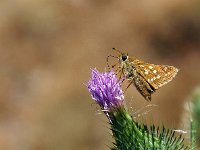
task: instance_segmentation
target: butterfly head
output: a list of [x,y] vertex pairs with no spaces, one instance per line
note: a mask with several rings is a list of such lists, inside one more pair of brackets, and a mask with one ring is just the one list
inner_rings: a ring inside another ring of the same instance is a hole
[[121,63],[127,61],[128,59],[128,53],[123,53],[117,49],[113,48],[113,50],[117,51],[119,54],[118,59],[119,57],[119,62]]
[[121,54],[119,58],[120,60],[120,62],[124,62],[128,60],[128,54],[122,53],[124,54]]

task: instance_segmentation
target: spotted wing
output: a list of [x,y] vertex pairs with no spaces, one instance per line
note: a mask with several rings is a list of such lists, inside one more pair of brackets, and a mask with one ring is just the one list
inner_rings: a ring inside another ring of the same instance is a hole
[[142,61],[136,59],[136,60],[133,62],[135,66],[138,73],[145,78],[148,83],[155,89],[157,89],[161,87],[171,81],[176,75],[178,71],[178,69],[173,66],[163,65],[157,65],[146,63],[145,63]]

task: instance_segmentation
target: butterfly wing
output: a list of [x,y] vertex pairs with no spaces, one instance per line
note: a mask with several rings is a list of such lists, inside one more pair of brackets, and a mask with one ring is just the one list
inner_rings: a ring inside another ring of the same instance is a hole
[[135,59],[134,62],[133,62],[136,68],[138,73],[145,78],[147,82],[155,89],[157,89],[161,87],[171,81],[176,75],[178,71],[178,69],[173,66],[163,65],[158,65],[146,63],[142,61]]
[[136,88],[140,93],[147,101],[151,101],[151,94],[155,92],[155,90],[145,79],[145,78],[140,75],[135,75],[133,79],[135,81],[133,82]]

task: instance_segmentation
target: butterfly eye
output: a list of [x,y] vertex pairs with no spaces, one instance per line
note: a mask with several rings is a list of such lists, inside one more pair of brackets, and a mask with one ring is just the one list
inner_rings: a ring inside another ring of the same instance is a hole
[[127,55],[123,54],[122,57],[122,61],[125,61],[127,59]]

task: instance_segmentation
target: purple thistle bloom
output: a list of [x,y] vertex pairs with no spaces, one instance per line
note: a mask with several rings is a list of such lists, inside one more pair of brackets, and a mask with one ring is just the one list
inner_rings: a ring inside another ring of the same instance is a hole
[[123,91],[122,91],[120,83],[117,78],[113,71],[110,72],[100,73],[95,69],[93,69],[92,72],[92,78],[93,79],[89,80],[88,85],[89,92],[90,92],[93,99],[100,105],[103,110],[107,111],[111,109],[111,108],[115,108],[122,105],[124,98]]

